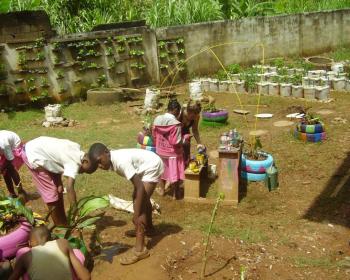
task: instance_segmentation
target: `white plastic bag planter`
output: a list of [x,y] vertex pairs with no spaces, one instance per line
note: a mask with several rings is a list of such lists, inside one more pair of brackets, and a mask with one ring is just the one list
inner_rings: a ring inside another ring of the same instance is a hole
[[344,91],[345,89],[345,87],[346,81],[344,77],[339,77],[341,78],[333,78],[332,81],[332,88],[337,91]]
[[201,100],[203,95],[202,90],[201,81],[193,81],[189,83],[189,88],[190,98],[193,100]]
[[315,95],[316,99],[321,100],[327,100],[329,96],[330,91],[330,87],[328,86],[318,86],[315,88],[316,92],[315,90]]
[[296,74],[295,69],[296,68],[288,68],[287,71],[288,75],[291,76],[295,75]]
[[219,81],[219,85],[218,86],[219,92],[227,92],[228,90],[228,85],[227,81]]
[[312,77],[310,78],[309,79],[309,85],[315,86],[319,86],[321,82],[321,77]]
[[279,85],[278,83],[274,83],[270,82],[268,86],[269,86],[269,95],[274,96],[278,96],[279,94]]
[[240,74],[229,74],[229,76],[232,81],[239,80],[240,78]]
[[337,73],[333,71],[328,71],[326,74],[327,77],[331,80],[336,77]]
[[245,81],[238,80],[240,81],[233,81],[235,87],[237,92],[240,93],[246,93],[245,86]]
[[257,85],[258,94],[264,95],[268,95],[269,93],[269,84],[271,83],[267,82],[258,82]]
[[328,77],[322,77],[320,78],[321,84],[321,85],[330,86],[331,86],[331,82]]
[[154,109],[158,107],[160,95],[160,91],[159,89],[151,88],[147,88],[144,102],[144,108],[147,109]]
[[350,92],[350,80],[346,80],[345,87],[345,91]]
[[210,82],[210,91],[213,92],[218,92],[218,80],[216,79],[211,79]]
[[210,79],[203,78],[202,80],[201,78],[201,85],[203,92],[207,92],[210,91]]
[[331,68],[333,72],[340,73],[344,72],[344,65],[341,63],[336,63],[332,64]]
[[291,96],[292,88],[292,84],[288,83],[281,83],[280,86],[280,95],[283,97],[289,97]]
[[277,72],[277,67],[273,66],[269,66],[268,68],[268,72],[273,73],[273,72]]
[[44,108],[45,112],[45,119],[47,120],[49,118],[54,118],[61,117],[62,113],[61,112],[61,105],[59,104],[50,104]]
[[304,97],[303,90],[303,86],[301,85],[292,85],[292,96],[296,98],[302,98]]
[[316,90],[314,86],[305,86],[303,87],[304,89],[304,98],[308,100],[315,100]]
[[310,84],[310,78],[306,76],[304,77],[302,77],[302,85],[305,86],[309,86]]
[[304,74],[304,69],[302,68],[295,68],[295,74],[302,75]]

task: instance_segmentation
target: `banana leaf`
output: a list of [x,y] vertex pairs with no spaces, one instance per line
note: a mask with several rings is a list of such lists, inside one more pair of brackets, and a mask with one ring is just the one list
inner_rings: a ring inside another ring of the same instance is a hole
[[107,197],[94,197],[85,202],[79,209],[79,215],[80,217],[84,217],[91,213],[92,211],[103,208],[109,206],[109,201]]

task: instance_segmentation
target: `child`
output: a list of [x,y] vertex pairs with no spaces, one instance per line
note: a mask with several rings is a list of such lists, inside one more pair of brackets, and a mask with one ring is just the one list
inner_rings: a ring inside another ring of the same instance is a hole
[[51,216],[55,225],[67,225],[66,215],[64,210],[63,191],[62,174],[68,178],[67,189],[68,198],[72,207],[76,205],[76,194],[74,188],[75,178],[78,173],[93,173],[97,168],[97,163],[93,163],[88,156],[80,149],[80,145],[68,140],[42,136],[32,140],[25,144],[22,154],[22,159],[29,169],[32,175],[33,181],[44,202],[46,203],[50,211],[52,211]]
[[24,189],[23,191],[21,180],[18,171],[23,163],[21,156],[22,147],[22,143],[20,137],[15,133],[11,131],[1,130],[0,133],[0,173],[2,173],[6,185],[9,192],[12,197],[18,197],[14,189],[14,184],[17,189],[19,194],[26,196]]
[[183,144],[189,141],[189,135],[185,135],[183,139],[181,133],[181,124],[177,119],[181,111],[181,107],[177,100],[173,98],[168,105],[168,112],[163,115],[158,116],[154,121],[153,132],[154,141],[156,148],[156,152],[162,159],[164,164],[165,170],[162,176],[162,183],[160,186],[160,195],[164,195],[165,187],[164,185],[165,181],[173,185],[174,189],[173,198],[179,198],[179,187],[181,180],[184,180],[184,173]]
[[109,151],[105,145],[100,143],[95,143],[90,148],[89,155],[93,160],[98,162],[100,168],[107,170],[111,169],[132,182],[134,187],[133,200],[134,213],[133,220],[136,231],[136,243],[131,254],[121,260],[121,264],[125,265],[132,264],[142,259],[149,257],[149,252],[145,246],[144,241],[144,234],[151,234],[154,230],[152,219],[152,207],[150,198],[163,172],[163,164],[161,159],[154,153],[146,150],[138,149],[127,149],[113,150]]
[[31,280],[56,280],[54,279],[60,280],[73,279],[74,271],[79,279],[83,280],[87,280],[91,279],[89,271],[82,264],[83,260],[78,259],[69,244],[67,240],[63,239],[53,240],[55,241],[49,241],[50,234],[48,229],[44,226],[32,228],[30,235],[30,244],[31,250],[18,257],[12,274],[9,280],[16,280],[21,278],[26,279],[26,273]]

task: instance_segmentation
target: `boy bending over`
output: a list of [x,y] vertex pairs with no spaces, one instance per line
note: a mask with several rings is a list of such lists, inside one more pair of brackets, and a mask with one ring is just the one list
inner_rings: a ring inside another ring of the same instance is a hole
[[9,280],[16,280],[21,278],[28,279],[24,276],[27,274],[30,280],[66,280],[73,279],[74,271],[77,277],[82,280],[90,280],[90,272],[85,268],[81,262],[75,255],[67,240],[63,239],[53,240],[55,241],[49,241],[50,232],[45,226],[43,226],[33,228],[30,234],[30,244],[31,250],[17,258],[14,270]]
[[41,136],[26,143],[23,150],[22,155],[23,160],[31,172],[34,183],[43,200],[47,204],[49,211],[53,210],[51,216],[55,225],[63,226],[67,225],[67,218],[64,210],[63,191],[62,174],[68,178],[67,187],[67,192],[69,201],[72,207],[76,205],[76,194],[74,188],[75,179],[78,173],[85,173],[92,174],[97,168],[97,163],[94,164],[86,154],[80,149],[80,145],[68,140]]
[[97,162],[100,168],[106,170],[112,169],[122,176],[131,181],[134,187],[133,200],[133,204],[134,212],[133,221],[136,231],[136,241],[135,248],[132,249],[132,253],[121,259],[121,264],[126,265],[134,263],[142,259],[149,257],[149,252],[145,246],[144,241],[144,234],[151,234],[154,230],[152,219],[152,207],[150,198],[164,170],[163,163],[160,157],[154,153],[146,150],[138,149],[127,149],[113,150],[109,151],[105,145],[101,143],[95,143],[90,147],[89,156],[92,160]]

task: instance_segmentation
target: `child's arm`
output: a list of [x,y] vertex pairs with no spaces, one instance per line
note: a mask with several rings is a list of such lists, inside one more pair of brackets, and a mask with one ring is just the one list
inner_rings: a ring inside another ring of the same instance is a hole
[[21,257],[16,261],[14,269],[9,279],[10,280],[18,280],[26,273],[27,269],[27,261],[29,257],[30,253],[29,251],[28,253],[27,253]]
[[71,206],[75,206],[77,202],[76,193],[74,187],[75,181],[76,180],[68,176],[67,183],[67,193],[68,199],[70,203]]
[[91,278],[90,272],[88,271],[75,255],[68,241],[64,239],[57,239],[56,241],[60,249],[69,259],[73,269],[77,276],[79,280],[90,280]]
[[141,213],[142,205],[144,197],[146,193],[145,192],[144,186],[139,175],[135,174],[131,179],[132,184],[133,183],[135,191],[134,206],[134,215],[133,220],[134,224],[136,224]]

